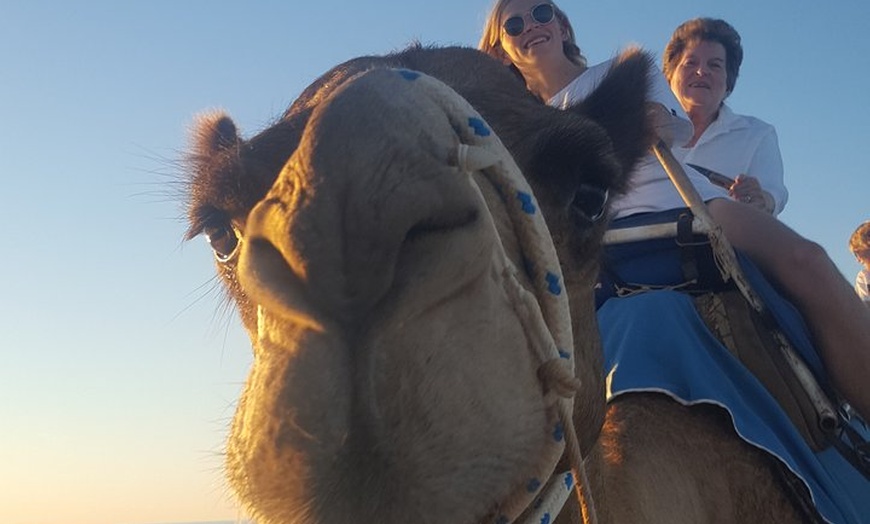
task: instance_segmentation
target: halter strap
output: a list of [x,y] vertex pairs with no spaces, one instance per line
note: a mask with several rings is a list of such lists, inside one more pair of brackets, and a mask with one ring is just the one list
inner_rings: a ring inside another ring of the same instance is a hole
[[[457,166],[484,200],[472,174],[480,173],[496,188],[506,207],[533,285],[532,291],[527,290],[517,278],[518,270],[508,257],[497,234],[497,265],[506,291],[530,341],[530,347],[539,363],[539,376],[545,387],[550,441],[535,472],[527,478],[518,480],[518,489],[493,511],[492,523],[509,524],[525,513],[525,522],[536,523],[552,521],[561,509],[571,492],[575,489],[590,522],[597,522],[573,422],[573,401],[581,385],[574,372],[574,348],[569,306],[560,265],[552,239],[531,188],[502,142],[468,102],[439,80],[414,71],[396,70],[407,80],[412,82],[443,108],[459,139],[455,155]],[[554,473],[556,465],[566,451],[573,472]],[[486,220],[495,231],[492,216],[487,212]]]

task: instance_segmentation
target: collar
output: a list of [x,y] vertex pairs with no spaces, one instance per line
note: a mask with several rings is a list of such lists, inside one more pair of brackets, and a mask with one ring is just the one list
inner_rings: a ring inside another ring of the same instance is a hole
[[728,105],[723,103],[720,108],[716,119],[710,124],[697,141],[696,146],[710,140],[719,135],[727,133],[735,130],[750,127],[749,121],[742,115],[737,114],[732,111]]

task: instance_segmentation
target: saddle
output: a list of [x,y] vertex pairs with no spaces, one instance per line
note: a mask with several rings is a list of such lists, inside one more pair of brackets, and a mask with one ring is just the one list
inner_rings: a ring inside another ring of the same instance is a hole
[[[601,306],[606,300],[664,289],[678,291],[690,295],[697,312],[710,331],[759,381],[777,402],[810,448],[817,453],[834,445],[865,477],[870,478],[870,448],[864,435],[854,429],[864,423],[837,396],[827,379],[824,368],[807,335],[808,331],[796,309],[783,299],[747,258],[738,253],[738,260],[753,287],[766,300],[777,304],[763,312],[757,311],[744,297],[733,281],[724,279],[706,232],[693,230],[693,215],[687,208],[663,212],[637,215],[616,221],[605,239],[606,246],[596,295],[597,307]],[[808,369],[818,385],[816,394],[808,390],[805,379],[798,376],[799,369]],[[797,367],[788,361],[790,355],[798,355],[802,361]],[[820,391],[825,398],[816,398]]]

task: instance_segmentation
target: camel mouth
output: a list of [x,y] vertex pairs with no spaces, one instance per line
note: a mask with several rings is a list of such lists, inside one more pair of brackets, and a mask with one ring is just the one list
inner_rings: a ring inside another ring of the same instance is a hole
[[479,218],[479,210],[472,208],[459,213],[455,213],[445,217],[432,217],[421,221],[409,229],[405,238],[405,242],[415,242],[431,235],[448,235],[475,223]]

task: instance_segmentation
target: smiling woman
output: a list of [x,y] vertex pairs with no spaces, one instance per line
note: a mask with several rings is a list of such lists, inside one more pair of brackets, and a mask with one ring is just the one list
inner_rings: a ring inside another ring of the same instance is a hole
[[[495,5],[485,26],[478,47],[486,53],[499,59],[525,81],[529,90],[546,100],[550,98],[559,88],[557,84],[563,85],[586,69],[586,60],[576,43],[573,29],[566,14],[556,4],[548,3],[499,1]],[[535,53],[546,52],[554,48],[558,51],[555,56],[566,56],[574,67],[556,71],[553,78],[542,75],[529,75],[530,71],[521,72],[522,63],[532,59],[532,49]],[[502,30],[508,38],[517,40],[519,45],[506,48],[501,45],[501,36]],[[561,46],[546,46],[550,41],[561,42]],[[554,19],[559,23],[553,24]]]
[[676,29],[664,53],[664,72],[673,90],[694,125],[694,134],[686,144],[676,144],[674,151],[675,156],[703,172],[707,170],[724,176],[733,181],[728,188],[731,197],[756,207],[767,213],[777,215],[783,210],[789,195],[783,181],[783,167],[775,128],[758,118],[736,114],[725,104],[725,100],[734,90],[743,59],[743,50],[740,36],[732,26],[723,20],[704,18],[697,18],[684,23]]
[[[816,350],[829,375],[818,380],[832,384],[831,403],[836,403],[841,394],[861,413],[870,415],[870,394],[864,385],[870,369],[870,315],[819,246],[799,235],[768,214],[745,204],[726,199],[724,192],[694,170],[682,168],[695,177],[690,181],[704,203],[692,204],[692,210],[706,208],[731,244],[749,258],[800,310],[811,329]],[[604,448],[637,449],[638,459],[621,459],[615,470],[605,473],[607,487],[645,485],[639,499],[664,501],[670,493],[687,494],[668,485],[668,493],[660,492],[643,472],[663,472],[663,465],[646,462],[650,456],[687,455],[680,445],[652,452],[646,448],[658,439],[645,433],[644,423],[631,424],[632,414],[652,412],[642,391],[662,390],[662,383],[647,381],[630,387],[616,379],[639,361],[624,357],[624,347],[642,346],[641,355],[655,354],[656,349],[675,346],[670,335],[694,332],[691,321],[682,317],[671,330],[656,325],[650,332],[634,333],[614,319],[630,319],[629,324],[649,317],[651,310],[676,312],[679,308],[645,308],[644,300],[665,298],[655,290],[665,288],[682,302],[690,297],[674,291],[698,281],[689,275],[683,280],[625,274],[618,264],[627,262],[615,252],[607,251],[608,268],[603,273],[603,288],[616,288],[615,297],[607,299],[598,312],[612,401],[607,415],[614,427],[630,428],[616,436],[603,431]],[[528,15],[539,7],[535,0],[498,0],[488,20],[480,48],[506,64],[512,64],[521,75],[528,89],[554,106],[569,110],[586,101],[616,59],[588,68],[567,56],[565,42],[571,40],[570,24],[558,18],[542,23]],[[640,161],[631,175],[629,191],[618,196],[611,205],[614,229],[629,227],[654,217],[672,223],[678,214],[691,215],[657,159],[651,155]],[[684,56],[685,70],[700,76],[685,75],[687,91],[718,109],[719,97],[728,88],[724,44],[722,48],[693,46]],[[771,488],[757,505],[748,501],[757,494],[738,495],[738,500],[726,503],[735,513],[722,519],[741,522],[740,511],[750,511],[751,520],[792,522],[781,510],[789,505],[765,459],[744,457]],[[646,100],[658,122],[675,122],[665,127],[658,123],[659,145],[666,151],[662,129],[689,128],[674,144],[681,145],[692,137],[692,125],[660,74],[649,81],[664,85],[660,98],[654,94]],[[687,404],[732,406],[714,395],[700,400],[681,394],[693,376],[686,359],[662,355],[655,359],[661,362],[679,361],[685,373],[678,380],[664,379],[663,383],[676,384],[665,404],[675,399]],[[699,498],[690,505],[700,509],[720,495],[696,489],[699,481],[718,474],[719,467],[710,464],[705,473],[677,467],[666,477],[683,480],[685,487]],[[627,501],[618,511],[625,521],[658,522],[655,509]],[[738,432],[713,430],[720,436],[716,442],[704,447],[723,450],[745,433],[738,421]],[[852,508],[854,500],[845,500],[829,508],[820,502],[819,511],[829,515],[863,513]],[[720,478],[724,486],[758,486],[758,480]],[[661,521],[673,522],[673,515],[681,513],[669,507],[661,513]],[[700,423],[703,408],[699,408],[684,416]],[[814,499],[830,489],[811,487]],[[691,515],[693,509],[685,506],[688,521],[705,520]],[[646,264],[651,271],[664,270],[664,264]],[[703,375],[711,377],[728,373],[704,370]],[[771,449],[757,440],[747,439],[761,449]],[[812,451],[805,445],[800,452],[812,457]],[[739,451],[722,452],[722,456],[738,456]],[[758,329],[770,337],[770,325]],[[748,391],[742,384],[733,386],[737,391]],[[702,341],[685,345],[696,348],[703,345]],[[615,287],[608,284],[609,277],[619,282]],[[735,185],[743,191],[747,186],[738,181]],[[681,425],[681,435],[692,431]],[[740,195],[751,202],[753,194]],[[522,31],[516,21],[523,17]],[[748,351],[760,352],[757,345]],[[694,441],[704,440],[699,433]],[[858,490],[866,492],[866,483]]]
[[[611,59],[589,67],[576,42],[572,25],[559,5],[551,4],[555,16],[544,24],[533,19],[530,14],[541,6],[539,0],[499,0],[494,6],[484,28],[478,47],[484,52],[500,60],[522,78],[530,91],[551,105],[565,109],[583,99],[594,89],[616,61]],[[651,155],[640,163],[632,174],[632,190],[616,199],[611,207],[612,216],[617,218],[635,213],[657,211],[680,207],[684,204],[663,169]],[[650,105],[658,113],[657,131],[677,143],[683,143],[691,137],[691,123],[661,75],[654,75],[651,79]],[[687,168],[687,173],[704,200],[726,196],[722,189],[713,185],[696,171]],[[518,18],[524,19],[523,30],[515,35],[508,34],[507,28]]]

